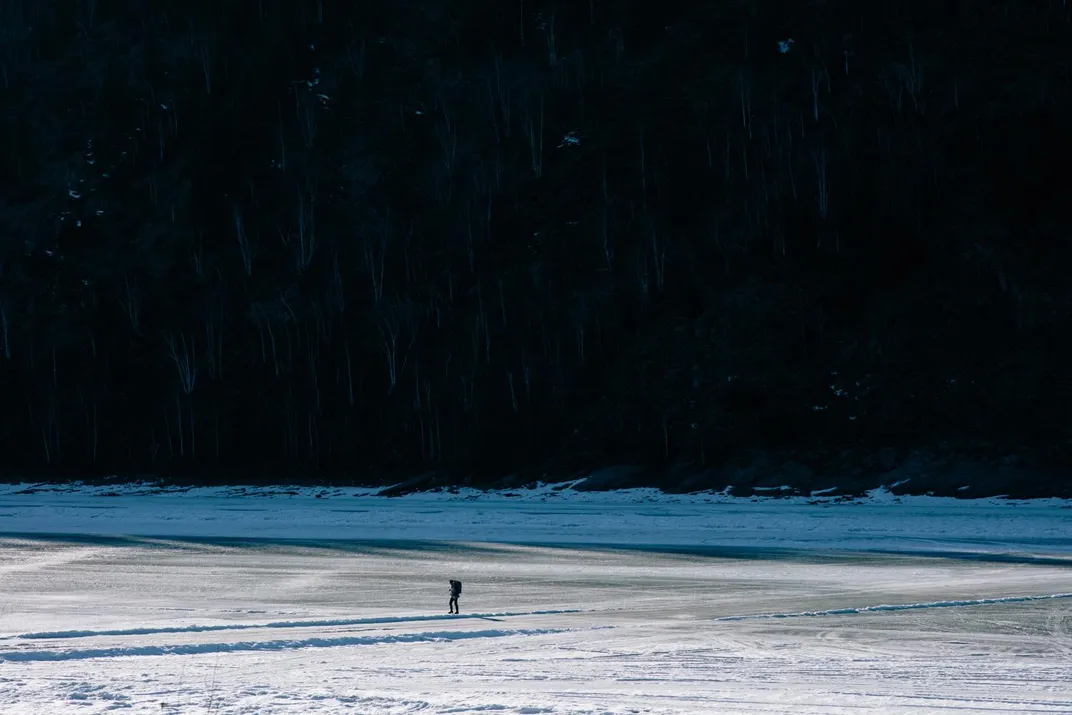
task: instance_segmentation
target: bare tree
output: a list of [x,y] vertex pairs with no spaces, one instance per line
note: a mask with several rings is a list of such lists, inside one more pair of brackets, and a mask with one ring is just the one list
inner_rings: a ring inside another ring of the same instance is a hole
[[177,337],[173,335],[165,335],[165,341],[168,347],[170,357],[175,367],[181,389],[185,395],[189,396],[195,389],[198,372],[195,347],[195,343],[192,339],[188,342],[184,333],[180,333]]
[[298,193],[298,213],[293,234],[280,227],[278,233],[283,244],[292,248],[295,267],[300,271],[305,271],[309,269],[317,248],[315,225],[315,209],[314,196],[308,196],[299,188]]
[[538,179],[542,178],[543,168],[544,99],[541,93],[538,125],[530,112],[526,120],[526,126],[529,143],[531,160],[531,166],[534,177]]
[[3,301],[0,301],[0,335],[3,341],[3,351],[6,359],[11,360],[11,351],[9,335],[9,325],[6,310]]
[[548,64],[552,67],[556,66],[558,62],[558,48],[556,38],[556,14],[551,12],[550,17],[545,19],[542,13],[537,15],[537,20],[538,26],[545,36],[545,41],[548,60]]
[[207,95],[211,95],[213,81],[210,49],[206,40],[202,42],[200,49],[200,58],[205,87]]
[[[173,335],[166,335],[165,340],[178,377],[181,394],[186,396],[188,406],[187,411],[189,419],[191,455],[196,457],[196,433],[194,423],[193,407],[190,399],[196,385],[197,375],[196,344],[192,338],[188,341],[184,333],[180,333],[177,337]],[[177,420],[179,451],[180,456],[185,456],[185,445],[182,402],[178,391],[175,395]]]
[[824,144],[820,144],[818,148],[813,152],[813,159],[816,175],[816,184],[818,207],[820,215],[823,219],[827,218],[829,207],[829,191],[827,173],[827,156],[826,149]]
[[[405,367],[416,340],[416,333],[404,315],[400,316],[398,310],[390,312],[380,320],[379,327],[382,350],[385,358],[388,372],[389,383],[388,394],[392,394]],[[402,344],[398,341],[401,336]]]
[[388,248],[389,214],[384,223],[384,227],[378,238],[378,242],[368,238],[363,244],[365,263],[365,267],[369,276],[375,305],[381,304],[383,298],[385,265]]
[[141,335],[141,325],[140,321],[141,315],[142,298],[136,280],[132,282],[127,274],[123,275],[123,292],[120,297],[120,303],[123,309],[127,314],[131,327],[135,334]]
[[[509,86],[504,86],[502,55],[496,51],[493,55],[495,78],[495,86],[499,115],[501,119],[502,131],[503,136],[508,139],[511,135],[512,123],[511,90]],[[489,96],[491,92],[489,83]]]
[[435,123],[435,128],[442,155],[442,163],[449,177],[453,175],[457,158],[458,140],[457,134],[458,130],[456,123],[452,121],[445,104],[442,104],[442,120]]
[[209,376],[214,379],[223,377],[223,339],[222,318],[216,315],[216,311],[210,308],[204,323],[205,341],[205,354],[207,359]]
[[252,266],[255,253],[247,235],[244,220],[241,209],[237,203],[232,203],[232,220],[235,231],[235,235],[238,245],[244,271],[247,277],[252,275]]
[[830,78],[826,68],[813,67],[810,74],[811,84],[811,91],[813,102],[813,118],[816,123],[819,119],[819,95],[820,91],[824,86],[828,93],[830,90]]
[[202,231],[198,230],[195,238],[190,247],[190,258],[197,276],[204,277],[204,253],[202,235]]
[[307,149],[313,149],[317,133],[318,126],[316,114],[318,99],[309,91],[295,87],[294,91],[296,116],[304,144]]

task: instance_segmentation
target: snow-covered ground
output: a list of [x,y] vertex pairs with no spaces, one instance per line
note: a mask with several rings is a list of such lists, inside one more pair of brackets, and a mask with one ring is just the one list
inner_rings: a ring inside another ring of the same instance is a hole
[[539,488],[493,493],[464,488],[455,492],[417,493],[397,498],[375,497],[376,489],[322,489],[309,487],[164,489],[148,484],[113,486],[0,484],[0,533],[163,536],[205,538],[475,541],[538,544],[631,544],[699,547],[881,549],[936,551],[1072,554],[1072,502],[1060,500],[964,500],[930,497],[898,497],[877,489],[864,498],[846,501],[820,496],[809,498],[736,498],[721,494],[669,495],[649,488],[614,492],[580,492],[545,484]]
[[[717,495],[666,496],[655,492],[581,493],[546,488],[488,495],[470,491],[382,499],[365,490],[199,490],[160,492],[151,486],[58,488],[0,485],[0,713],[7,715],[122,712],[175,714],[390,713],[956,713],[1072,713],[1072,513],[1065,502],[962,501],[921,498],[896,500],[884,491],[850,503],[825,500],[743,500]],[[447,581],[454,576],[465,582],[461,616],[446,616]]]

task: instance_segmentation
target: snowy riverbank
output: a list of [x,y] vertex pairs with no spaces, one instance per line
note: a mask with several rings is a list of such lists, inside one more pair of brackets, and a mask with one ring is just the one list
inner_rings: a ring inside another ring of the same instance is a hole
[[603,492],[575,491],[563,484],[511,491],[487,492],[469,489],[411,494],[394,498],[380,497],[376,488],[256,487],[179,488],[143,483],[101,486],[78,484],[0,484],[0,534],[77,534],[85,536],[159,536],[163,537],[343,540],[408,540],[566,544],[656,545],[697,547],[931,551],[989,553],[1072,554],[1072,500],[957,499],[937,497],[897,497],[880,488],[861,498],[849,500],[821,496],[740,498],[714,493],[679,495],[644,489]]

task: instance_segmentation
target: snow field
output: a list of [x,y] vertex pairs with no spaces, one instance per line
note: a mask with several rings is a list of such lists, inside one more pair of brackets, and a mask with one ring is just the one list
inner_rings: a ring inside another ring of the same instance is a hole
[[[861,499],[737,499],[720,494],[666,495],[650,490],[587,494],[549,486],[503,493],[468,490],[382,498],[371,489],[263,488],[176,489],[146,484],[109,486],[0,485],[0,714],[129,713],[280,715],[284,713],[794,713],[1072,713],[1072,511],[1068,502],[898,498],[880,489]],[[448,578],[465,581],[461,616],[446,616]]]
[[[178,538],[0,537],[0,711],[8,715],[91,713],[257,714],[308,713],[788,713],[1072,713],[1072,570],[1059,559],[1045,563],[987,557],[953,559],[877,553],[743,551],[713,555],[633,548],[408,542],[324,543],[218,542]],[[446,616],[447,579],[465,581],[461,616]]]

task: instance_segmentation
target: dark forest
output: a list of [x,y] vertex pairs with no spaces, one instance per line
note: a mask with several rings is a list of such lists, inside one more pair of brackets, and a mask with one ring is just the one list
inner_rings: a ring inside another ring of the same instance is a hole
[[433,473],[438,483],[477,483],[619,464],[642,465],[647,479],[714,487],[731,469],[769,465],[768,478],[810,485],[920,459],[929,464],[963,462],[1039,475],[1031,492],[1067,493],[1072,445],[1072,200],[1072,7],[1063,0],[1029,2],[732,0],[708,2],[419,0],[0,0],[0,466],[10,474],[183,476],[206,480],[373,481]]

